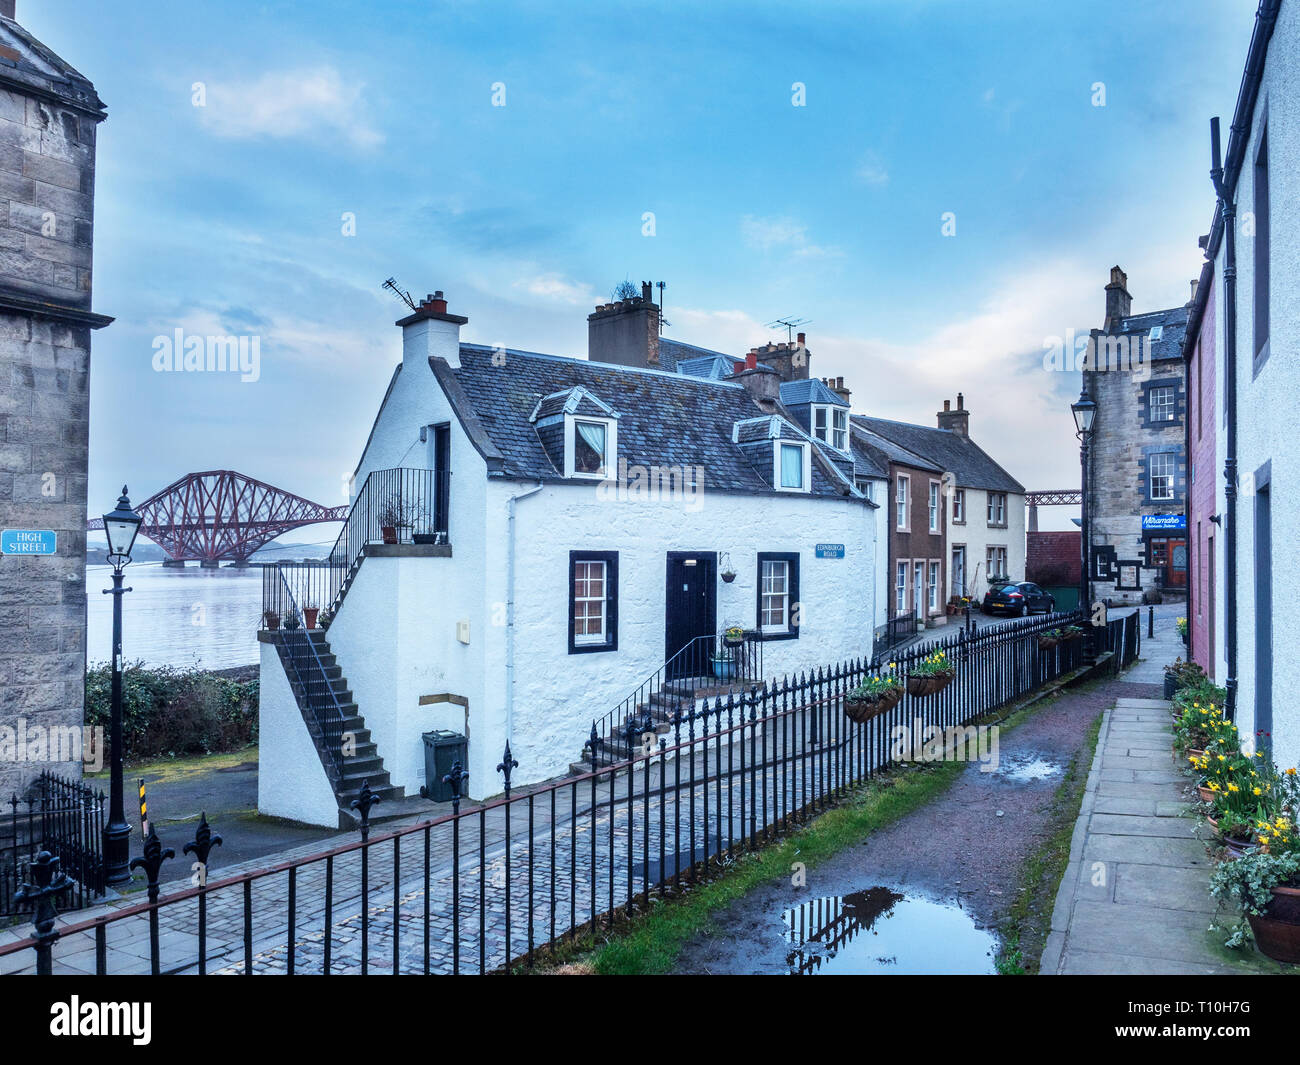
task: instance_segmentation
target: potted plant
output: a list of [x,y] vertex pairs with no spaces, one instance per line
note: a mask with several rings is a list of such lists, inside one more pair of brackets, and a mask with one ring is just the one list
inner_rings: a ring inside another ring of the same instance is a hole
[[309,600],[303,607],[302,611],[305,621],[307,629],[315,629],[320,609],[318,605]]
[[1189,644],[1189,622],[1187,617],[1180,617],[1176,619],[1177,630],[1185,646]]
[[323,631],[327,631],[333,619],[333,614],[330,609],[326,608],[320,611],[317,621],[318,627]]
[[280,626],[280,617],[277,611],[270,609],[263,611],[263,620],[265,629],[269,631],[277,631]]
[[281,619],[283,628],[288,631],[295,631],[301,627],[301,620],[295,608],[289,608],[283,614]]
[[383,544],[394,545],[398,543],[398,528],[402,523],[401,509],[395,501],[389,500],[379,508],[378,517]]
[[1172,699],[1180,688],[1199,685],[1207,683],[1207,678],[1203,669],[1195,663],[1190,661],[1184,662],[1179,656],[1175,662],[1164,667],[1164,698]]
[[921,697],[936,694],[946,688],[955,676],[955,670],[943,649],[927,656],[909,670],[906,680],[907,690],[912,696]]
[[711,658],[713,673],[718,680],[726,682],[735,678],[737,671],[737,663],[731,655],[724,653],[716,653]]
[[1064,637],[1063,631],[1059,628],[1052,628],[1039,634],[1038,641],[1038,646],[1040,650],[1048,650],[1055,647],[1061,642]]
[[743,627],[738,625],[731,625],[724,630],[723,637],[724,644],[729,647],[738,647],[742,645],[744,641],[745,631]]
[[731,562],[729,553],[724,552],[721,557],[720,576],[724,583],[732,583],[736,578],[737,574]]
[[1262,953],[1275,960],[1290,963],[1300,963],[1300,854],[1296,853],[1294,832],[1288,824],[1268,851],[1258,851],[1220,863],[1211,876],[1211,893],[1219,901],[1237,905],[1246,921],[1237,925],[1224,943],[1231,947],[1243,945],[1251,935]]
[[844,710],[849,719],[857,723],[864,723],[892,709],[903,696],[903,687],[894,671],[896,663],[889,663],[887,670],[868,677],[844,696]]
[[1082,639],[1084,633],[1082,626],[1071,624],[1064,628],[1062,638],[1066,642]]

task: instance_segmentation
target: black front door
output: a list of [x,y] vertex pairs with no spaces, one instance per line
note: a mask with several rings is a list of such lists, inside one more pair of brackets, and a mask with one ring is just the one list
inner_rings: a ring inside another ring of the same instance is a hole
[[666,656],[668,678],[705,675],[710,667],[708,658],[712,648],[710,642],[696,638],[713,636],[716,632],[716,553],[669,552],[667,559],[666,598]]

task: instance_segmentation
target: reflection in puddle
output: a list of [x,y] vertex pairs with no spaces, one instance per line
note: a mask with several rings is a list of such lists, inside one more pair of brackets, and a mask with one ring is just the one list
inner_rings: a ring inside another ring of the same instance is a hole
[[992,933],[977,928],[969,915],[958,907],[905,896],[882,886],[850,894],[814,899],[784,912],[785,938],[792,948],[786,958],[792,975],[919,974],[970,974],[993,973],[997,941]]
[[996,771],[997,775],[1014,783],[1030,783],[1056,776],[1062,772],[1062,766],[1058,763],[1030,753],[1003,760]]

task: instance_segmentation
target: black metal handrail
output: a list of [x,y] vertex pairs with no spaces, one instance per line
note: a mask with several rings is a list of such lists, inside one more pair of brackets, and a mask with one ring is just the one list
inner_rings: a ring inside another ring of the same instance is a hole
[[301,610],[288,581],[278,565],[264,569],[264,605],[267,601],[269,583],[273,592],[270,609],[281,619],[277,635],[281,656],[301,707],[308,711],[315,727],[313,735],[327,759],[326,766],[335,787],[342,780],[344,769],[344,736],[347,717],[313,638],[313,633],[319,631],[304,626]]
[[[413,468],[394,468],[373,471],[365,478],[332,549],[324,560],[276,563],[295,593],[296,600],[303,609],[336,612],[368,547],[375,544],[448,543],[450,471]],[[280,619],[267,599],[268,582],[264,581],[263,629],[278,629]]]
[[657,722],[673,723],[682,712],[694,709],[698,691],[762,682],[763,674],[761,633],[747,630],[739,640],[729,639],[724,632],[696,637],[680,649],[612,709],[593,723],[598,743],[607,744],[616,740],[622,743],[634,742],[634,738],[652,729]]
[[46,849],[61,856],[64,871],[74,882],[70,905],[84,907],[105,893],[105,876],[102,851],[105,794],[84,783],[65,779],[46,769],[31,782],[24,799],[13,793],[7,803],[9,816],[0,818],[0,916],[19,912],[13,898],[25,875],[27,866],[38,851]]

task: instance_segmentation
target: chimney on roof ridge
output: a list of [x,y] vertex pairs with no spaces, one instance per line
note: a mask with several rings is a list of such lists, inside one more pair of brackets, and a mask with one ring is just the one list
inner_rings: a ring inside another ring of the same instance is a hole
[[1188,302],[1189,306],[1197,301],[1196,300],[1199,282],[1199,278],[1193,278],[1190,283],[1191,289],[1190,298]]
[[443,358],[452,369],[459,368],[460,328],[469,318],[448,313],[446,300],[442,291],[438,290],[423,299],[414,312],[396,323],[403,330],[403,369],[418,373],[429,371],[429,358]]
[[1131,315],[1132,298],[1127,288],[1127,277],[1124,271],[1117,265],[1110,270],[1110,282],[1105,286],[1106,300],[1106,316],[1102,331],[1109,331],[1122,319]]
[[593,313],[588,316],[588,361],[644,368],[659,368],[660,309],[653,301],[651,282],[642,282],[640,295],[619,301],[597,305]]
[[745,368],[751,370],[756,369],[757,367],[758,349],[755,348],[750,350],[747,354],[745,360]]
[[964,398],[962,394],[958,393],[956,409],[952,409],[950,401],[944,400],[944,409],[937,413],[937,422],[938,428],[951,431],[964,438],[969,438],[969,413],[964,407]]

